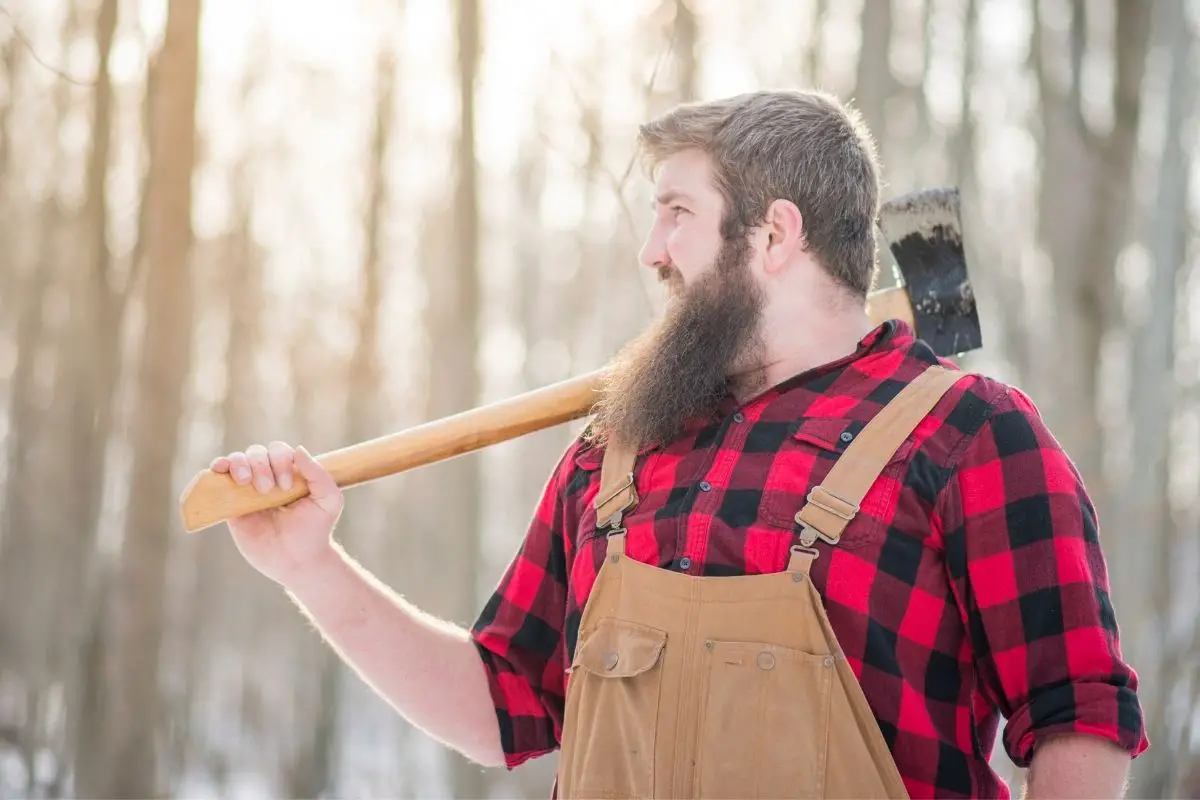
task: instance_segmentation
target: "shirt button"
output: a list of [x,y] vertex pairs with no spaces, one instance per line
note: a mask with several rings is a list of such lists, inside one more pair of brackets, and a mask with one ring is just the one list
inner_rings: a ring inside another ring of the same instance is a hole
[[689,569],[692,563],[691,559],[686,556],[680,559],[679,566],[680,570],[685,570]]
[[708,481],[702,481],[699,485],[700,490],[704,492],[710,491],[712,487]]
[[734,414],[733,418],[735,422],[740,423],[744,422],[745,417],[743,413],[739,411]]

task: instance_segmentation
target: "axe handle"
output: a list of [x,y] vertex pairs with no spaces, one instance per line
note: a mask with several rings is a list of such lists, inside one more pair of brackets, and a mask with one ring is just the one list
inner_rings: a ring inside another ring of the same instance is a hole
[[[477,450],[586,416],[590,412],[603,377],[601,369],[554,384],[397,432],[338,449],[315,457],[341,488],[350,487]],[[206,469],[195,475],[181,494],[180,507],[184,529],[191,533],[251,512],[280,507],[308,495],[307,483],[297,474],[291,489],[286,491],[276,487],[262,494],[251,485],[238,485],[230,475]],[[868,305],[869,317],[877,324],[896,317],[912,323],[913,311],[905,288],[895,288],[871,293]]]

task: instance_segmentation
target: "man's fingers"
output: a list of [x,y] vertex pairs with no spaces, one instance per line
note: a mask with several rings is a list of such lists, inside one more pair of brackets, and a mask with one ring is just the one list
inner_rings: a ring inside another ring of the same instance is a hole
[[230,465],[230,470],[236,483],[240,485],[246,485],[251,479],[252,475],[249,460],[245,454],[239,451],[231,454],[228,458]]
[[286,491],[291,489],[293,484],[293,449],[285,443],[280,441],[272,441],[268,447],[268,453],[269,461],[273,471],[274,478],[280,488]]
[[210,463],[210,468],[213,472],[222,473],[230,472],[232,464],[230,458],[226,456],[219,456]]
[[302,445],[296,448],[294,462],[299,472],[304,478],[308,485],[309,495],[317,504],[327,509],[331,508],[330,502],[338,497],[340,490],[333,478],[311,455]]
[[266,492],[273,488],[275,484],[274,476],[267,448],[260,444],[255,444],[247,448],[246,453],[253,475],[255,487],[261,492]]

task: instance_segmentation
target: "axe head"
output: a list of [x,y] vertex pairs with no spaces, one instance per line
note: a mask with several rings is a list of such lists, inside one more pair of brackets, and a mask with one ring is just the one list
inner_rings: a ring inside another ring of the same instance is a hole
[[975,298],[968,274],[961,230],[960,197],[957,188],[938,188],[911,193],[883,203],[880,210],[879,227],[895,260],[913,311],[914,328],[918,336],[929,344],[941,356],[952,356],[982,347],[982,338]]

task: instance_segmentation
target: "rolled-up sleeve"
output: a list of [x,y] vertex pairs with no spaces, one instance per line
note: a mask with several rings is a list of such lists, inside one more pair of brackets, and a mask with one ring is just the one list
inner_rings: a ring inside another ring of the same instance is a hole
[[564,499],[574,463],[573,448],[568,450],[547,482],[523,540],[472,627],[470,635],[481,656],[498,719],[501,742],[507,765],[510,770],[531,758],[556,750],[561,733],[565,696],[564,638],[567,592],[567,569],[562,524]]
[[1106,562],[1100,544],[1095,510],[1074,464],[1049,431],[1029,398],[1014,388],[1000,387],[992,416],[965,446],[936,509],[945,538],[947,565],[961,616],[965,620],[982,687],[1006,719],[1003,744],[1016,765],[1029,766],[1036,742],[1050,733],[1090,734],[1112,742],[1136,756],[1148,747],[1135,672],[1122,657],[1115,613],[1110,600]]

